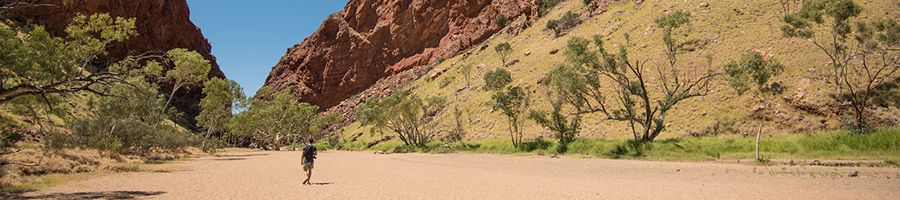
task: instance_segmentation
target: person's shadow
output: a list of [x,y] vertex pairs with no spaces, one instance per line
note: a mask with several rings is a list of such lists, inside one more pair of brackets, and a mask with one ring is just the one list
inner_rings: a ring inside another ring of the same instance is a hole
[[314,185],[330,185],[335,183],[332,182],[321,182],[315,183],[317,182],[312,182],[309,184]]

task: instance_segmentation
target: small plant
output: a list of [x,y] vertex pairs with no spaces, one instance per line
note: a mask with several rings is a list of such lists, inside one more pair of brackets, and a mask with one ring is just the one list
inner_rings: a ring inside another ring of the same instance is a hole
[[507,26],[510,22],[510,21],[506,16],[502,15],[498,15],[495,20],[495,22],[498,26],[503,27]]
[[506,66],[506,62],[508,57],[511,53],[512,49],[511,45],[507,42],[503,42],[496,45],[494,49],[495,51],[501,59],[502,63],[502,66]]
[[466,82],[466,88],[469,88],[470,86],[470,81],[472,74],[473,70],[473,66],[470,64],[464,64],[460,66],[459,70],[462,75],[463,75]]
[[540,5],[538,8],[538,14],[540,17],[544,16],[554,7],[559,3],[562,1],[560,0],[542,0]]
[[439,82],[439,86],[441,89],[445,88],[452,83],[455,79],[455,77],[453,76],[446,76]]

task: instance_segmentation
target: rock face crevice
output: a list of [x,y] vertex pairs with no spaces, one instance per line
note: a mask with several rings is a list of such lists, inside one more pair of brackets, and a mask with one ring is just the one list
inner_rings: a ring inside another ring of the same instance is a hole
[[296,97],[303,101],[317,105],[324,109],[337,105],[341,101],[369,87],[380,79],[415,67],[429,64],[455,55],[486,40],[504,27],[494,22],[497,17],[502,16],[512,19],[522,16],[532,20],[537,17],[538,0],[463,0],[455,1],[433,0],[351,0],[342,11],[332,14],[322,23],[317,31],[300,43],[291,48],[287,52],[273,68],[264,84],[276,90],[293,90]]
[[[176,48],[184,48],[196,51],[212,62],[213,66],[208,76],[224,78],[225,76],[216,62],[216,58],[211,54],[211,46],[199,29],[190,19],[190,13],[186,0],[76,0],[65,4],[63,0],[33,0],[28,2],[36,6],[27,6],[17,7],[10,12],[12,18],[21,21],[26,21],[45,26],[49,32],[57,36],[65,36],[65,28],[77,14],[88,15],[98,13],[108,13],[112,16],[130,18],[135,18],[138,35],[120,43],[114,43],[107,49],[109,54],[100,60],[105,61],[118,61],[130,55],[136,55],[148,52],[161,53]],[[178,93],[173,103],[175,107],[189,116],[187,120],[191,121],[199,112],[198,102],[202,97],[201,87],[192,87]],[[17,0],[0,0],[0,5],[7,5]],[[162,83],[164,91],[168,87],[164,87],[170,83]]]

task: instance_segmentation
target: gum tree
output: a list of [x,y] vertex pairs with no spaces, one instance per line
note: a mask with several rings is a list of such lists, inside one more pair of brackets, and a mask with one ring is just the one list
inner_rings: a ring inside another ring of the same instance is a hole
[[495,51],[501,59],[503,66],[506,66],[508,56],[511,54],[512,50],[511,46],[508,42],[504,42],[496,45],[494,49]]
[[393,131],[407,146],[425,146],[434,137],[442,131],[436,128],[438,116],[443,110],[446,105],[446,99],[442,97],[431,97],[423,99],[415,95],[408,92],[401,92],[381,99],[370,99],[361,105],[356,110],[357,118],[363,126],[372,125],[376,131],[381,131],[386,130]]
[[[740,61],[731,61],[723,67],[727,76],[726,78],[730,86],[740,95],[748,93],[765,105],[762,109],[770,109],[770,103],[776,95],[780,93],[782,89],[771,81],[772,78],[777,76],[782,72],[784,67],[775,59],[757,52],[751,52],[743,55]],[[758,161],[762,160],[760,156],[760,140],[764,119],[763,117],[759,117],[759,124],[756,136],[756,158]]]
[[[566,50],[567,59],[578,74],[572,81],[579,80],[559,88],[565,101],[573,104],[579,113],[603,113],[608,119],[628,122],[633,134],[634,140],[646,142],[652,141],[664,131],[666,126],[665,119],[667,113],[679,103],[687,99],[708,94],[710,80],[717,75],[709,71],[698,76],[684,74],[679,70],[677,60],[681,44],[675,35],[681,35],[680,31],[690,20],[690,15],[682,11],[677,11],[660,17],[656,21],[657,26],[663,30],[662,38],[664,42],[665,64],[656,66],[653,70],[657,75],[652,80],[646,69],[647,61],[635,61],[629,58],[626,46],[620,46],[618,53],[609,53],[603,46],[602,38],[594,35],[593,42],[595,48],[589,48],[590,41],[583,38],[575,37],[569,40]],[[612,96],[619,106],[615,107],[607,106],[606,95],[602,94],[599,89],[601,77],[610,80],[615,91]],[[659,85],[659,93],[653,94],[649,89],[650,84]],[[658,81],[649,84],[648,81]]]
[[203,90],[204,97],[200,102],[201,111],[196,118],[199,125],[205,128],[204,140],[201,146],[203,149],[207,149],[206,143],[213,133],[226,131],[227,123],[231,120],[233,111],[242,107],[246,98],[239,84],[232,80],[222,79],[215,77],[205,82]]
[[523,136],[521,128],[523,122],[526,116],[530,100],[524,88],[517,86],[510,86],[512,79],[510,72],[502,68],[495,69],[497,70],[487,72],[483,77],[486,83],[484,90],[494,92],[489,103],[495,110],[499,110],[507,119],[511,140],[514,147],[518,148],[523,140]]
[[207,75],[211,68],[210,62],[204,58],[198,52],[180,48],[169,50],[166,54],[167,58],[174,64],[174,68],[170,70],[166,73],[165,79],[169,81],[173,82],[170,95],[164,106],[163,112],[166,113],[177,92],[183,88],[201,84],[207,80]]

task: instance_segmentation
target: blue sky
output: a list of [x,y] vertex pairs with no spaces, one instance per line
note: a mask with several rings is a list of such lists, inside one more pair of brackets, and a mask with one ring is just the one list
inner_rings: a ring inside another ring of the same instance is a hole
[[212,54],[216,56],[219,65],[229,79],[235,80],[243,86],[246,94],[253,95],[264,82],[271,69],[284,54],[288,48],[300,42],[316,30],[323,20],[329,15],[342,9],[347,0],[273,0],[257,1],[235,0],[188,0],[192,20],[202,31],[212,45]]

